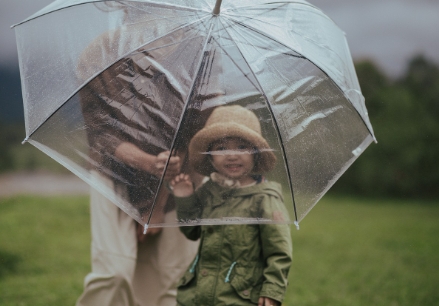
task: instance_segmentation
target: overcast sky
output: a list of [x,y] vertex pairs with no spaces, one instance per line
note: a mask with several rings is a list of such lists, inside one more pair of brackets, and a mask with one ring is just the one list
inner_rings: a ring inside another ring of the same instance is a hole
[[[408,59],[414,55],[422,53],[439,64],[439,0],[433,0],[308,0],[320,8],[340,26],[346,33],[352,54],[355,60],[366,58],[370,58],[377,62],[388,75],[397,76],[403,72]],[[53,0],[0,0],[0,64],[15,64],[17,60],[14,31],[10,29],[11,25],[20,22],[48,4]]]

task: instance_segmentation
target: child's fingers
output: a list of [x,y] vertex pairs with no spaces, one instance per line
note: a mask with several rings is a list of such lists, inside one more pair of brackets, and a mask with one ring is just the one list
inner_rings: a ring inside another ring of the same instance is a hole
[[180,157],[176,156],[174,156],[170,158],[169,161],[169,165],[178,165],[180,161]]
[[260,297],[258,301],[258,306],[278,306],[278,302],[269,298],[265,297]]
[[179,175],[175,175],[177,176],[174,176],[172,180],[171,179],[170,184],[174,186],[176,184],[180,181]]
[[185,173],[181,173],[177,175],[172,179],[171,184],[173,184],[174,185],[186,180],[188,180],[189,176],[184,174]]

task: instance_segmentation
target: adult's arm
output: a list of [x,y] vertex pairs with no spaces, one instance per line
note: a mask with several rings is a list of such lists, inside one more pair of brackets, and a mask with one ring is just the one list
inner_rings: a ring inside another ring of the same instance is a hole
[[165,175],[165,180],[171,179],[179,173],[181,164],[180,161],[180,157],[176,156],[169,157],[170,151],[164,151],[157,155],[153,155],[145,152],[130,142],[122,142],[117,147],[115,151],[115,156],[129,166],[136,169],[140,169],[157,177],[161,177],[165,168],[167,162],[169,158],[168,166]]

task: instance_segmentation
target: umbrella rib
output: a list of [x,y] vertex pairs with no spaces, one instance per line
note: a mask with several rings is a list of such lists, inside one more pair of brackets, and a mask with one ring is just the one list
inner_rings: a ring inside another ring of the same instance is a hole
[[[234,12],[236,9],[232,9],[234,10],[229,10],[229,11],[223,14],[224,15],[233,17],[240,16],[245,18],[248,19],[256,20],[261,22],[268,23],[267,21],[263,21],[254,17],[248,16],[240,15],[236,12]],[[280,3],[278,3],[283,5],[281,5],[276,7],[268,8],[263,8],[265,11],[255,16],[259,16],[271,11],[277,10],[282,6],[283,6],[287,3]],[[278,25],[273,23],[269,23],[270,25],[275,26],[279,28],[282,28]],[[232,13],[232,11],[235,14],[230,14]],[[278,4],[277,2],[276,4]],[[255,5],[254,7],[256,7]]]
[[[127,2],[126,6],[131,8],[139,10],[148,14],[152,14],[147,10],[143,8],[137,7],[134,5],[130,3],[128,4]],[[185,18],[194,16],[199,14],[186,14],[188,15],[180,16],[178,17],[185,17]],[[198,13],[201,11],[197,10],[188,10],[189,12],[194,13]],[[168,8],[167,6],[163,5],[158,5],[153,7],[164,7]],[[156,21],[153,19],[152,20],[148,20],[148,22],[152,21]],[[161,18],[164,19],[172,19],[170,18]],[[132,2],[136,2],[134,1],[129,1]],[[204,12],[207,14],[207,11]],[[175,17],[171,18],[174,19],[175,19]],[[144,3],[146,2],[142,2],[140,3]],[[156,20],[159,19],[158,17]],[[140,21],[139,23],[141,23]]]
[[[170,151],[171,153],[168,158],[165,165],[163,172],[158,185],[157,191],[160,190],[161,186],[163,185],[164,177],[166,173],[167,167],[171,158],[173,149],[174,149],[178,133],[182,124],[183,118],[186,111],[188,107],[199,73],[202,66],[202,63],[204,59],[204,55],[212,33],[213,24],[211,24],[200,56],[200,59],[197,66],[195,75],[188,93],[179,121],[176,128],[176,132],[170,147]],[[156,192],[151,209],[151,212],[145,225],[145,233],[148,228],[156,204],[158,193]]]
[[85,81],[84,81],[82,85],[77,88],[69,97],[44,120],[27,136],[24,142],[28,141],[35,132],[45,123],[60,109],[73,97],[88,84],[88,83],[114,64],[123,58],[132,53],[136,50],[156,41],[170,34],[201,21],[202,20],[212,16],[207,14],[206,16],[187,24],[182,25],[162,35],[147,42],[142,45],[138,46],[133,50],[131,50],[113,61],[109,65],[105,67],[100,71],[93,75]]
[[[278,76],[282,78],[285,84],[289,83],[288,82],[288,80],[283,77],[283,76],[275,66],[271,65],[272,68],[278,72]],[[310,115],[306,109],[303,105],[302,102],[299,102],[300,105],[305,113],[307,113],[308,117]],[[302,56],[289,55],[292,56],[305,59],[305,60],[309,60],[308,59]],[[250,44],[246,38],[241,33],[242,38],[245,40]],[[291,50],[291,49],[283,45],[282,46],[287,48],[287,49]],[[262,53],[261,56],[263,56]],[[258,33],[260,32],[255,32]],[[264,47],[259,47],[262,48]],[[275,42],[277,42],[276,40]],[[264,49],[266,49],[265,47]]]
[[[191,37],[189,37],[179,41],[171,44],[163,45],[160,47],[153,48],[145,50],[146,51],[150,52],[158,49],[163,48],[174,45],[175,44],[179,44],[185,41],[187,41],[191,39],[196,36],[195,34]],[[113,97],[112,102],[109,103],[110,106],[116,98],[124,91],[125,87],[124,87]],[[141,76],[139,75],[132,80],[132,82],[136,80]],[[123,104],[122,103],[121,107],[125,105],[130,101],[128,100]],[[133,50],[132,52],[128,54],[135,54]],[[132,97],[136,96],[135,95],[133,92]],[[118,60],[114,62],[116,62],[120,60],[119,58]],[[137,49],[142,48],[142,46]],[[124,58],[126,56],[125,54]],[[158,39],[160,39],[159,37]],[[153,42],[152,40],[151,42]],[[105,68],[104,70],[106,70]]]
[[[161,48],[173,45],[179,43],[190,41],[193,37],[197,36],[196,34],[197,34],[201,31],[198,31],[198,32],[191,37],[186,38],[178,42],[171,44],[163,45]],[[140,102],[137,106],[136,110],[132,115],[129,121],[129,122],[133,121],[131,119],[139,112],[141,105],[141,103]],[[129,100],[122,104],[121,107],[129,103]],[[149,51],[158,49],[159,48],[155,48],[146,50],[144,51]],[[136,94],[134,93],[133,92],[132,97],[136,97]],[[138,79],[140,76],[139,74],[134,80]],[[123,89],[117,94],[120,95],[123,90]],[[141,130],[137,130],[137,134],[139,134]]]
[[239,70],[252,85],[256,88],[258,88],[258,85],[253,83],[253,79],[252,81],[247,75],[241,68],[239,65],[232,57],[227,51],[226,49],[225,49],[218,43],[219,48],[224,52],[227,56],[235,65]]
[[[290,50],[298,54],[296,57],[305,59],[310,62],[314,65],[327,76],[330,81],[341,91],[343,95],[351,104],[352,106],[352,103],[343,90],[328,74],[328,73],[312,60],[295,50],[289,46],[281,42],[267,33],[261,31],[253,27],[243,23],[235,19],[228,17],[227,19],[242,26],[251,30],[272,40]],[[373,132],[369,127],[367,123],[363,118],[359,111],[358,111],[356,107],[353,106],[366,128],[369,132],[371,136],[375,139],[374,133]]]
[[309,3],[305,3],[300,1],[272,1],[274,2],[269,2],[261,4],[250,5],[246,5],[233,8],[225,9],[224,9],[222,13],[228,12],[231,11],[235,11],[241,9],[251,8],[260,6],[264,5],[279,4],[298,4],[311,7],[321,11],[321,9]]
[[128,55],[145,46],[163,38],[163,37],[167,36],[172,33],[174,33],[180,30],[199,22],[201,22],[201,20],[205,19],[211,16],[207,15],[199,19],[187,24],[182,25],[166,33],[143,44],[144,45],[136,46],[134,49],[127,52],[115,60],[110,64],[92,76],[84,82],[83,86],[79,87],[67,100],[68,100],[84,87],[87,84],[97,76],[110,67],[115,63],[122,59]]
[[[278,135],[280,138],[280,144],[285,162],[287,161],[286,151],[282,140],[282,136],[278,125],[276,120],[268,97],[260,83],[258,78],[256,74],[253,70],[251,66],[242,52],[238,44],[235,43],[236,47],[249,68],[249,69],[256,81],[267,103],[267,106],[273,119],[274,125]],[[296,204],[295,200],[293,187],[291,178],[291,174],[287,163],[286,167],[291,193],[293,204],[295,216],[295,221],[297,227],[298,225],[298,220]],[[226,32],[232,37],[227,28],[225,27]]]
[[[150,52],[151,51],[155,50],[176,44],[191,40],[194,37],[200,32],[200,30],[192,36],[184,39],[178,42],[177,42],[170,44],[164,45],[160,47],[144,50]],[[131,116],[129,120],[129,122],[132,122],[132,120],[131,120],[138,112],[141,106],[141,104],[139,104],[135,111]],[[120,109],[124,106],[130,102],[130,100],[127,100],[125,103],[121,104]],[[121,94],[124,90],[124,88],[122,88],[122,89],[113,99],[113,100]],[[137,96],[136,95],[133,90],[130,91],[134,93],[132,93],[131,98],[135,98]],[[137,80],[140,76],[140,75],[133,79],[133,81]],[[137,131],[137,135],[139,135],[140,131],[138,129]],[[110,102],[110,104],[114,102]],[[108,115],[109,114],[105,115],[108,116]]]
[[[258,33],[267,37],[268,38],[273,40],[287,48],[299,54],[299,52],[281,42],[267,33],[259,30],[251,26],[244,23],[244,22],[233,19],[233,15],[228,15],[230,20],[241,25],[242,26],[246,27]],[[320,44],[319,43],[319,42],[308,37],[303,36],[304,39],[309,41],[316,45],[317,45],[330,51],[333,53],[342,61],[342,60],[339,55],[326,47]],[[262,21],[255,18],[247,17],[245,18],[249,19],[254,20],[266,23],[266,21]],[[298,33],[293,29],[291,29],[291,31],[298,35],[300,35],[300,33]],[[313,64],[321,70],[324,71],[318,65],[313,62]],[[322,16],[329,18],[327,16],[322,14]],[[307,59],[311,62],[312,61],[305,57]],[[271,22],[270,25],[274,25]],[[330,20],[333,22],[331,19]]]
[[235,19],[231,17],[227,18],[227,19],[246,28],[259,34],[266,37],[267,38],[276,42],[277,43],[290,50],[299,55],[295,56],[298,57],[306,59],[309,60],[309,59],[290,47],[291,46],[286,45],[270,35],[268,33],[262,32],[259,30],[242,22]]
[[[309,116],[311,115],[309,113],[303,105],[302,102],[299,101],[299,103],[305,113]],[[320,131],[317,132],[318,136],[321,142],[324,143],[324,140],[320,132]],[[276,67],[272,66],[271,67],[277,71],[279,76],[282,77],[281,73],[279,73],[278,69]],[[325,74],[328,78],[330,80],[332,79],[326,74]],[[241,34],[240,35],[244,38],[242,39],[247,39]],[[284,78],[284,83],[287,83],[285,79]],[[340,91],[340,92],[344,92],[340,89],[339,87]],[[309,59],[305,58],[303,59],[307,60]],[[324,71],[322,70],[320,69],[320,71]],[[289,50],[290,48],[287,47]],[[333,82],[334,84],[336,83],[334,82]],[[285,47],[287,46],[283,46]],[[261,55],[262,57],[262,54]]]
[[[242,73],[251,84],[256,88],[258,88],[258,85],[253,83],[253,79],[252,81],[247,75],[248,74],[244,72],[239,65],[226,50],[226,49],[222,47],[220,43],[218,41],[218,46],[228,57]],[[221,20],[221,22],[224,31],[228,32],[226,29],[226,25],[223,24]],[[232,39],[231,36],[230,39]]]
[[[128,2],[145,3],[153,5],[154,7],[165,8],[173,9],[177,8],[178,9],[190,11],[197,12],[203,11],[207,13],[211,13],[209,11],[200,9],[196,9],[189,7],[186,6],[172,5],[167,4],[159,3],[152,1],[146,2],[144,1],[128,0]],[[59,8],[31,18],[26,19],[23,21],[13,25],[10,27],[13,28],[23,24],[54,12],[77,6],[91,4],[96,4],[94,3],[109,1],[107,0],[99,0],[101,1],[96,1],[84,2],[70,5],[62,7]],[[122,1],[118,1],[116,2],[120,2]]]

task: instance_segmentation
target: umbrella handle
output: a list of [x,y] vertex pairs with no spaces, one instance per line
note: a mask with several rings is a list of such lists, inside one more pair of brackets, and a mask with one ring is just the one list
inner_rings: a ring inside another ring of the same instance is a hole
[[220,13],[220,9],[222,1],[223,0],[217,0],[214,8],[212,12],[213,15],[219,15]]

